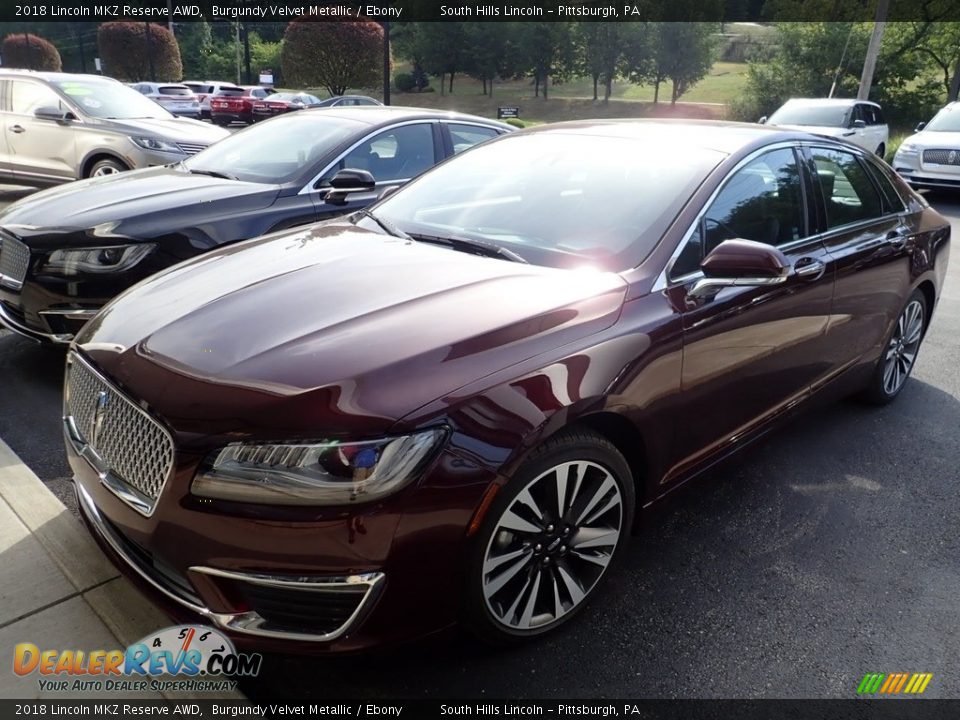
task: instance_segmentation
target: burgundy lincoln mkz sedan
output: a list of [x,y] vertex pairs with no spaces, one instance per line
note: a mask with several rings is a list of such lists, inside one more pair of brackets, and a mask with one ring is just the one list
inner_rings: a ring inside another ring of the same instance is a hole
[[[585,605],[624,549],[640,510],[769,429],[807,398],[828,388],[882,403],[896,398],[907,381],[942,287],[949,251],[949,225],[879,159],[847,143],[774,128],[720,123],[615,121],[560,124],[512,134],[468,150],[371,206],[348,217],[223,247],[165,271],[114,300],[77,335],[68,357],[64,425],[82,513],[105,550],[173,614],[218,625],[242,646],[291,651],[349,651],[420,636],[462,620],[481,637],[500,642],[529,638],[559,627]],[[351,194],[349,181],[329,191]]]

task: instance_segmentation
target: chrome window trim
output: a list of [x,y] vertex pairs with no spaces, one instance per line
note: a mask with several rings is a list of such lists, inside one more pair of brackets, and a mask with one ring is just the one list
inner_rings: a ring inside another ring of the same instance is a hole
[[[317,193],[327,189],[313,187],[318,181],[338,163],[363,143],[380,134],[404,126],[420,124],[430,125],[432,130],[434,126],[440,123],[439,119],[424,119],[403,121],[392,125],[381,127],[366,135],[349,147],[304,185],[298,193],[298,195]],[[377,181],[375,186],[408,182],[411,178]],[[443,158],[435,159],[435,165]],[[431,135],[431,140],[435,139]]]
[[123,479],[119,478],[82,436],[76,426],[69,403],[68,383],[64,383],[63,415],[62,419],[66,438],[71,444],[75,452],[84,459],[97,474],[102,484],[129,506],[142,515],[148,518],[152,516],[169,481],[176,471],[176,444],[172,435],[163,423],[142,408],[139,403],[131,398],[78,353],[72,351],[67,354],[66,365],[68,371],[71,364],[78,361],[89,371],[165,435],[171,446],[173,455],[169,469],[162,481],[155,498],[150,499]]
[[[795,141],[780,141],[760,148],[752,152],[739,161],[726,175],[722,181],[703,204],[692,224],[685,232],[651,288],[651,292],[660,292],[670,287],[684,284],[704,276],[701,271],[695,271],[676,278],[670,278],[670,271],[692,235],[699,225],[705,213],[729,182],[731,178],[745,166],[761,156],[775,150],[784,149],[798,150],[804,145]],[[782,251],[797,243],[811,241],[815,236],[808,236],[777,247]]]

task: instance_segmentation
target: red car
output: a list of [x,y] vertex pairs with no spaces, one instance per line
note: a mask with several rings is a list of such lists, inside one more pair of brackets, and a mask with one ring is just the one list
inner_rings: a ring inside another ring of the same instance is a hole
[[322,101],[315,96],[305,93],[275,93],[262,100],[253,103],[253,119],[256,121],[293,111],[321,105]]
[[[588,121],[539,126],[474,146],[351,216],[221,247],[135,285],[84,326],[69,353],[64,418],[68,451],[83,515],[115,560],[178,615],[215,624],[243,645],[280,650],[349,651],[428,634],[463,619],[482,638],[505,643],[536,637],[563,625],[587,605],[626,549],[640,512],[778,425],[811,398],[857,392],[875,404],[891,403],[905,388],[946,277],[951,225],[872,152],[833,139],[758,125],[659,121]],[[353,164],[332,175],[325,198],[371,195],[373,177]],[[370,154],[390,154],[401,143],[379,142]]]
[[259,86],[245,86],[238,88],[222,88],[210,101],[210,116],[213,123],[222,126],[226,126],[235,121],[243,122],[248,124],[253,122],[253,106],[257,101],[269,97],[271,90]]

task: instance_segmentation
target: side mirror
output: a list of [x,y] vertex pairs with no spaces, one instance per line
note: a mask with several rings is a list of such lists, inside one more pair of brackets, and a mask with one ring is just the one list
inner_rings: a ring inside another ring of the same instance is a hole
[[766,124],[768,118],[765,114],[765,116],[760,117],[757,122],[759,123],[757,124]]
[[64,111],[54,106],[45,106],[37,108],[34,112],[34,116],[39,119],[51,120],[61,122],[63,122],[75,119],[72,113],[68,111]]
[[791,269],[790,262],[780,250],[764,243],[741,239],[731,239],[721,243],[705,257],[700,266],[705,278],[697,281],[689,293],[690,298],[698,299],[710,296],[724,287],[747,286],[765,286],[781,284],[786,281]]
[[866,127],[866,123],[863,119],[858,119],[851,122],[851,127],[857,129],[862,129]]
[[926,127],[927,123],[923,121],[922,121],[917,124],[915,128],[915,132],[919,132],[923,130]]
[[324,198],[325,202],[336,205],[346,204],[348,196],[353,193],[372,192],[375,188],[376,182],[371,173],[365,170],[345,168],[337,172],[330,181],[331,189]]

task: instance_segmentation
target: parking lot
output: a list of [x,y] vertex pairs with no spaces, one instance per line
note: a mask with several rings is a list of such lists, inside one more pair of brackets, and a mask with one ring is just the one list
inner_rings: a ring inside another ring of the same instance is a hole
[[[926,696],[954,697],[960,694],[960,677],[954,671],[960,640],[955,611],[960,593],[960,495],[955,488],[960,477],[960,251],[955,250],[946,287],[910,383],[895,404],[877,410],[848,400],[811,409],[755,449],[724,465],[661,509],[634,541],[629,557],[587,614],[547,640],[507,650],[485,648],[458,632],[372,656],[324,660],[268,656],[262,676],[244,689],[250,697],[513,697],[852,697],[865,672],[933,672]],[[0,330],[0,435],[70,509],[76,509],[60,435],[60,389],[63,355]],[[955,237],[960,237],[960,200],[937,196],[931,200],[951,220]],[[0,203],[10,202],[20,195],[0,193]]]

